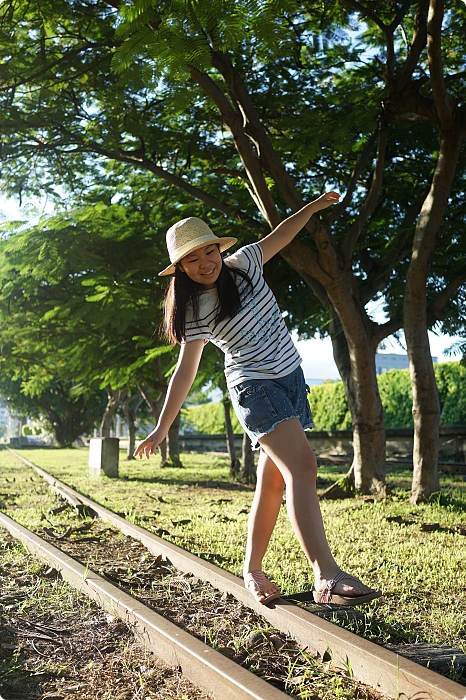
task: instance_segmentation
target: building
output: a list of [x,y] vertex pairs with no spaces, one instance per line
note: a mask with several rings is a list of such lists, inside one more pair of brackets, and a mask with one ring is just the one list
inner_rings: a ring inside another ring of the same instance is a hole
[[[409,368],[408,354],[384,353],[376,353],[376,371],[377,375],[383,374],[383,373],[393,369],[405,369]],[[437,363],[438,361],[438,357],[432,357],[432,362]]]
[[5,435],[7,429],[8,423],[8,411],[6,401],[0,397],[0,437]]

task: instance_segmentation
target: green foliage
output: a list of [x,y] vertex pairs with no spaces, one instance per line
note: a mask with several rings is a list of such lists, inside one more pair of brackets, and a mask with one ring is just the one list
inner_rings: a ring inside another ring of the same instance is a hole
[[[213,98],[215,92],[234,111],[229,81],[220,77],[220,63],[227,61],[243,83],[248,100],[254,105],[277,160],[285,166],[304,200],[330,186],[344,190],[377,126],[386,92],[386,38],[379,27],[396,25],[394,7],[371,3],[367,16],[339,2],[299,2],[295,0],[214,0],[210,2],[133,0],[115,6],[111,3],[44,2],[20,0],[0,6],[0,57],[3,89],[0,95],[0,126],[2,133],[2,185],[9,194],[39,193],[61,198],[63,192],[82,192],[102,181],[117,162],[128,164],[125,170],[118,169],[107,201],[120,195],[132,168],[146,170],[153,179],[165,179],[164,198],[157,197],[154,206],[170,224],[187,205],[226,233],[239,234],[241,244],[267,232],[231,136]],[[437,125],[427,119],[403,119],[396,106],[382,109],[388,124],[388,148],[378,205],[361,232],[351,267],[365,304],[383,289],[384,309],[389,317],[400,313],[414,221],[409,211],[430,185],[437,150]],[[305,281],[277,256],[265,272],[291,327],[303,335],[327,334],[328,312]],[[428,284],[429,303],[462,267],[465,256],[462,232],[465,155],[463,150]],[[450,92],[458,100],[464,68],[463,36],[464,8],[455,5],[445,14],[442,54]],[[372,180],[374,149],[358,174],[359,185],[344,216],[331,228],[336,244],[341,243],[356,220]],[[404,71],[408,45],[413,39],[419,3],[412,3],[395,33],[393,63],[398,74]],[[466,298],[463,288],[452,301],[442,325],[448,333],[460,335],[464,325]],[[420,52],[411,89],[430,101],[431,89],[426,51]],[[276,180],[262,158],[259,164],[280,214],[285,215],[284,185]],[[101,303],[113,298],[106,287],[96,285],[92,299]],[[41,257],[54,260],[54,241],[41,245]],[[159,228],[154,238],[160,250],[163,245],[163,231]],[[315,250],[311,235],[303,233],[302,238]],[[202,73],[204,87],[196,80],[195,71]]]
[[352,428],[351,417],[347,401],[343,382],[340,381],[336,382],[330,380],[322,384],[310,387],[309,397],[309,401],[315,425],[317,430],[344,430]]
[[[146,218],[144,202],[133,196],[131,205],[123,204],[126,194],[122,188],[119,203],[107,204],[99,199],[85,202],[82,206],[41,219],[35,227],[20,227],[0,240],[0,368],[4,375],[22,379],[22,390],[31,396],[38,395],[55,379],[74,380],[76,385],[117,388],[155,374],[153,366],[158,357],[164,358],[168,367],[174,362],[173,350],[154,334],[160,320],[163,289],[157,272],[165,263],[165,253],[154,244],[154,228],[157,222],[157,212]],[[157,192],[152,188],[143,194],[157,202]]]
[[[182,410],[181,418],[183,430],[189,433],[206,434],[225,434],[225,428],[224,411],[222,403],[211,403],[188,407]],[[238,421],[234,411],[231,411],[232,426],[234,433],[242,434],[243,430]]]
[[384,411],[384,420],[386,428],[413,427],[412,404],[412,391],[409,370],[391,370],[378,376],[378,385]]
[[[22,389],[21,380],[13,380],[0,374],[0,394],[7,400],[8,406],[20,415],[27,416],[39,420],[49,434],[53,434],[59,447],[67,447],[72,446],[75,440],[84,433],[89,432],[100,419],[106,403],[106,397],[104,392],[96,390],[76,393],[75,387],[71,381],[61,381],[53,380],[34,397],[28,396]],[[23,436],[36,432],[27,426],[23,426]]]
[[[466,367],[460,362],[448,362],[433,365],[439,392],[441,411],[441,425],[466,425]],[[409,370],[391,370],[378,376],[378,385],[384,412],[385,428],[413,427],[412,406],[412,391]],[[326,382],[310,388],[309,400],[317,430],[344,430],[352,427],[347,401],[342,382]]]
[[450,362],[438,364],[434,366],[436,379],[439,392],[441,409],[441,425],[462,425],[466,424],[466,366],[461,362]]

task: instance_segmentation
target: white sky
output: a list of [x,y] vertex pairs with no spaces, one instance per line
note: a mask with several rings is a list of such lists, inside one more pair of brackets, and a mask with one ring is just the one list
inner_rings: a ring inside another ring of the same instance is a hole
[[[297,341],[295,334],[293,339],[298,350],[303,360],[303,371],[306,379],[339,379],[340,377],[335,363],[333,357],[332,344],[330,338],[320,339],[317,338],[305,341]],[[447,336],[438,336],[429,331],[429,337],[432,355],[437,358],[438,362],[444,362],[458,359],[460,357],[448,356],[443,355],[443,351],[450,346],[458,339]],[[397,341],[392,338],[388,338],[385,342],[385,348],[379,352],[386,353],[406,354],[405,349],[401,347]]]
[[[322,339],[317,338],[305,341],[298,341],[294,333],[293,340],[303,360],[303,369],[305,377],[312,380],[339,379],[339,374],[333,358],[332,344],[330,338]],[[0,219],[17,219],[28,218],[31,213],[31,204],[26,204],[20,209],[16,201],[12,199],[8,200],[0,196]],[[439,336],[429,331],[429,337],[432,355],[437,357],[439,362],[451,361],[456,358],[443,355],[443,351],[459,339],[448,336]],[[391,336],[385,342],[385,348],[380,352],[405,354],[405,349]],[[38,213],[51,211],[51,204],[46,202],[33,202]],[[375,321],[384,322],[384,317],[377,308],[377,303],[370,308],[370,312]]]

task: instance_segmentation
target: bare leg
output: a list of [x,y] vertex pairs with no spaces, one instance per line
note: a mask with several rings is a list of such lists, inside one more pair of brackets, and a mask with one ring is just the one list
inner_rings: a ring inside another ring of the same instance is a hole
[[[315,588],[319,591],[341,571],[333,556],[328,545],[323,523],[316,488],[317,463],[304,431],[298,419],[291,419],[281,423],[270,433],[259,440],[261,447],[280,472],[286,485],[288,515],[294,531],[314,571]],[[353,596],[369,592],[371,589],[359,582],[351,583],[347,578],[348,584],[343,580],[337,583],[334,589],[335,593]]]
[[[285,484],[281,472],[265,452],[261,449],[257,470],[257,484],[249,516],[247,541],[244,568],[244,575],[252,571],[261,570],[263,559],[279,513]],[[248,588],[256,599],[260,602],[269,595],[278,592],[279,588],[265,577],[262,586],[263,594],[254,582],[249,583]]]

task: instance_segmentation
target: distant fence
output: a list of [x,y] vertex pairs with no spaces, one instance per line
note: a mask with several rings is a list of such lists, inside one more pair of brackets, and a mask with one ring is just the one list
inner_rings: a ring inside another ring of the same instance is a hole
[[[351,458],[353,454],[353,435],[351,429],[342,431],[311,431],[306,433],[313,450],[318,457],[346,457]],[[466,426],[442,426],[440,430],[440,440],[439,461],[466,463]],[[412,457],[414,429],[407,428],[393,429],[386,429],[387,459],[407,459]],[[180,436],[180,450],[188,452],[227,452],[226,435],[204,435],[192,434]],[[235,435],[235,446],[237,450],[241,451],[242,435]]]

